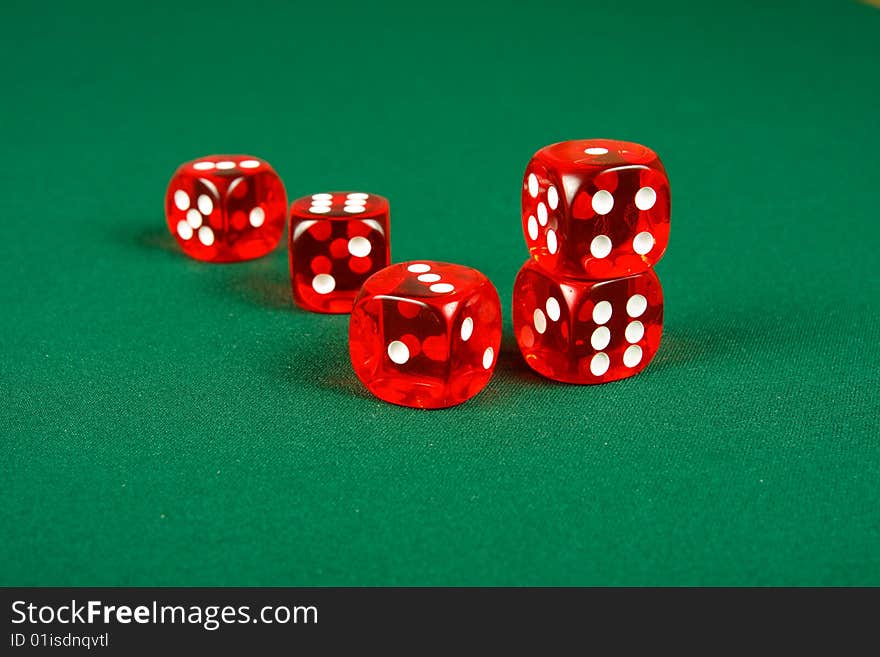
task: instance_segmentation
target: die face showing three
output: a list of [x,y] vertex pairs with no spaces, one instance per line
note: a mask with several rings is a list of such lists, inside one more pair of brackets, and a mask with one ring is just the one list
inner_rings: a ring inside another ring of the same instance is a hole
[[290,212],[289,245],[291,279],[293,298],[298,305],[307,310],[326,313],[350,313],[354,300],[363,284],[370,276],[388,265],[390,261],[390,212],[388,200],[378,195],[359,192],[333,192],[316,194],[298,199],[292,203]]
[[285,189],[279,177],[269,164],[261,159],[246,155],[214,155],[187,162],[179,167],[169,183],[165,202],[168,227],[186,254],[199,260],[217,262],[235,262],[260,257],[273,250],[279,242],[284,230],[287,204]]
[[593,280],[615,278],[645,271],[654,265],[662,256],[668,242],[670,222],[670,194],[668,178],[660,159],[651,149],[635,143],[613,140],[593,139],[562,142],[539,149],[528,164],[522,184],[522,219],[524,234],[531,256],[551,273]]
[[366,281],[355,303],[350,322],[349,344],[352,363],[357,376],[372,393],[381,399],[399,405],[421,408],[443,408],[461,403],[479,393],[491,378],[499,351],[502,326],[500,299],[492,283],[479,271],[465,266],[429,261],[414,261],[390,266],[375,274]]
[[521,268],[514,283],[513,322],[516,340],[527,363],[533,370],[548,378],[569,383],[588,384],[603,383],[629,377],[641,371],[655,355],[661,341],[663,314],[663,295],[659,280],[652,269],[631,276],[603,281],[589,281],[551,275],[530,259]]

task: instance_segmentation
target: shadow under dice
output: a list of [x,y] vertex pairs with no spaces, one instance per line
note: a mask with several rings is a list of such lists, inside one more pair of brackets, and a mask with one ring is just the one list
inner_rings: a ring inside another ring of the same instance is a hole
[[602,281],[589,281],[552,276],[529,259],[520,270],[514,284],[513,321],[516,340],[528,365],[541,375],[562,382],[585,384],[603,383],[631,376],[641,371],[655,355],[661,341],[663,313],[663,296],[659,280],[652,269],[632,276]]
[[316,194],[298,199],[291,205],[289,235],[290,268],[293,299],[299,306],[309,311],[329,313],[350,313],[354,300],[366,279],[390,263],[390,238],[389,234],[390,210],[388,200],[378,195],[359,192],[336,192]]
[[642,145],[622,141],[594,139],[562,142],[539,149],[527,166],[522,187],[522,220],[525,239],[532,257],[551,273],[595,280],[619,277],[648,270],[661,258],[668,242],[670,219],[670,190],[665,170],[656,153]]
[[199,260],[217,262],[230,262],[247,260],[265,255],[276,247],[283,233],[286,215],[286,194],[281,180],[269,164],[260,159],[245,155],[215,155],[188,162],[180,166],[170,181],[166,197],[166,217],[169,229],[187,255]]
[[374,395],[387,402],[416,408],[441,408],[460,404],[480,392],[491,378],[499,351],[501,336],[501,309],[497,290],[483,274],[469,267],[429,261],[420,261],[392,265],[375,274],[366,281],[355,303],[350,322],[349,343],[352,365],[357,376]]

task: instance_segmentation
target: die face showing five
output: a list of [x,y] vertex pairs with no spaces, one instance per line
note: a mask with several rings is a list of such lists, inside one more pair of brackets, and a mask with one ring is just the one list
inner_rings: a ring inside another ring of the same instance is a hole
[[530,259],[520,270],[514,284],[513,321],[516,340],[528,365],[537,372],[551,379],[570,383],[587,384],[603,383],[629,377],[643,370],[654,356],[661,341],[663,313],[663,295],[659,280],[652,269],[635,275],[598,282],[552,276]]
[[354,300],[363,284],[370,276],[388,265],[390,261],[390,212],[388,200],[378,195],[359,192],[334,192],[316,194],[298,199],[292,203],[290,212],[289,245],[291,279],[293,298],[300,307],[310,311],[328,313],[350,313]]
[[594,280],[620,277],[645,271],[659,260],[667,246],[670,226],[670,191],[666,172],[656,153],[642,145],[616,140],[593,139],[562,142],[541,148],[527,165],[522,187],[522,223],[525,237],[531,256],[550,273]]
[[285,189],[279,177],[269,164],[258,158],[245,155],[215,155],[201,158],[185,163],[178,168],[169,184],[165,202],[168,227],[186,254],[199,260],[218,262],[235,262],[260,257],[273,250],[279,242],[284,230],[287,203]]
[[494,286],[481,272],[465,266],[429,261],[414,261],[390,266],[373,275],[365,282],[352,311],[349,336],[350,355],[355,373],[368,389],[379,398],[398,405],[421,408],[443,408],[461,403],[479,393],[491,378],[499,351],[502,325],[500,300]]

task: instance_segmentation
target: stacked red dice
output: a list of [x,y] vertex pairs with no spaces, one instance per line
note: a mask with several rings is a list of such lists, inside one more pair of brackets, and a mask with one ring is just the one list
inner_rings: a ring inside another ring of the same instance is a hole
[[516,340],[530,368],[553,380],[583,384],[603,383],[631,376],[642,370],[655,355],[662,335],[663,297],[660,283],[652,268],[667,248],[670,222],[670,190],[666,172],[657,154],[645,146],[623,141],[598,139],[561,142],[540,149],[527,165],[522,188],[522,224],[531,256],[518,273],[514,286],[513,318]]

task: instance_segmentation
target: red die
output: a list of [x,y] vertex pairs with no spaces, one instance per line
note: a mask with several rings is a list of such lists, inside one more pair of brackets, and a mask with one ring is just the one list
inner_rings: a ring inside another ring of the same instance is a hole
[[663,309],[662,288],[653,269],[632,276],[602,281],[588,281],[551,275],[530,259],[521,268],[514,283],[513,322],[516,340],[529,366],[537,372],[551,379],[571,383],[588,384],[608,382],[634,375],[643,369],[654,356],[661,342]]
[[306,310],[328,313],[350,313],[354,300],[364,282],[371,275],[390,263],[389,202],[382,196],[357,192],[320,193],[293,201],[290,213],[289,241],[290,267],[293,297],[297,304]]
[[670,226],[670,190],[665,170],[659,158],[651,149],[638,144],[613,140],[595,139],[562,142],[545,147],[537,152],[527,166],[522,187],[522,220],[525,237],[532,257],[551,273],[595,280],[619,277],[647,270],[659,260],[667,246]]
[[286,193],[280,178],[266,161],[246,155],[214,155],[182,164],[171,179],[166,196],[166,215],[168,226],[186,254],[200,260],[218,262],[242,261],[263,256],[276,247],[284,230],[286,207]]
[[427,261],[419,261],[392,265],[373,275],[365,283],[355,303],[350,322],[349,341],[351,359],[356,374],[373,394],[388,402],[417,408],[442,408],[462,403],[482,390],[492,376],[500,344],[502,325],[499,297],[492,283],[479,271],[465,266]]

